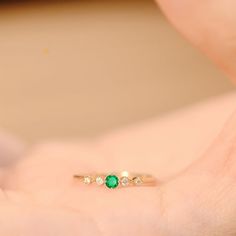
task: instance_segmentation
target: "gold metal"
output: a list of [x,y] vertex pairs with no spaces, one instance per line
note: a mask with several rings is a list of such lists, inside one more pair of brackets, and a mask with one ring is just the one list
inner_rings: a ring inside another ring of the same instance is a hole
[[[134,173],[126,171],[121,171],[123,172],[102,173],[85,174],[81,175],[74,175],[74,178],[87,185],[94,184],[98,186],[106,185],[105,184],[105,180],[108,175],[113,175],[117,176],[119,180],[119,184],[118,187],[136,187],[141,186],[139,187],[146,186],[156,186],[158,183],[157,179],[153,176],[149,174]],[[103,182],[101,180],[102,178]]]

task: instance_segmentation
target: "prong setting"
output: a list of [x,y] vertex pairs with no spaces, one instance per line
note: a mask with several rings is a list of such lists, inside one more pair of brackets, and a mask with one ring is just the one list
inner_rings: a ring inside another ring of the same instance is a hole
[[123,187],[127,187],[130,183],[130,181],[128,177],[124,176],[120,178],[120,182]]
[[117,188],[119,184],[119,178],[115,175],[111,174],[111,175],[106,176],[105,180],[105,184],[108,188],[113,189]]
[[84,176],[83,181],[84,184],[88,185],[92,183],[92,177],[90,176]]
[[136,177],[132,179],[134,180],[133,181],[135,185],[142,185],[143,181],[141,177]]
[[100,186],[104,184],[104,178],[100,176],[97,176],[95,182],[96,180],[97,185],[99,185]]

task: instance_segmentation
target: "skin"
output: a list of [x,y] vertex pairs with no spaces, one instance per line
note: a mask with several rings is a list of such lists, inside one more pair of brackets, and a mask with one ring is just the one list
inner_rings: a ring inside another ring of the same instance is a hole
[[236,4],[235,0],[189,0],[159,0],[158,2],[162,9],[169,19],[178,30],[197,47],[204,52],[222,68],[231,78],[235,80],[236,68],[236,32],[235,28],[236,22],[235,10]]
[[[13,141],[8,140],[8,144],[12,142],[11,148],[6,148],[6,139],[0,140],[2,157],[4,164],[11,156],[15,160],[7,165],[2,165],[1,171],[0,214],[0,235],[13,236],[45,235],[49,236],[100,235],[113,236],[124,235],[193,236],[197,235],[212,236],[229,236],[236,235],[236,151],[235,147],[236,133],[236,115],[234,111],[236,102],[236,94],[229,94],[172,114],[168,116],[123,129],[103,136],[95,140],[76,142],[50,142],[26,149],[17,149]],[[236,39],[236,3],[232,0],[162,0],[160,5],[171,21],[191,42],[209,55],[223,69],[234,79],[236,78],[235,51]],[[104,188],[88,187],[73,180],[72,174],[82,172],[107,171],[121,169],[133,170],[134,166],[136,171],[149,172],[159,177],[160,181],[159,187],[145,188],[130,188],[111,191]]]

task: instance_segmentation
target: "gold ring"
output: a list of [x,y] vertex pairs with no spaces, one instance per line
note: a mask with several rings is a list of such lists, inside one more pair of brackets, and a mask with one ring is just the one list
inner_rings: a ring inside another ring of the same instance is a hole
[[105,186],[110,189],[114,189],[118,187],[125,187],[146,186],[156,186],[158,182],[154,176],[147,174],[143,174],[131,173],[127,171],[124,171],[120,172],[114,172],[107,174],[103,173],[97,174],[74,175],[74,178],[79,180],[85,184],[86,185],[97,184],[95,185],[101,186]]

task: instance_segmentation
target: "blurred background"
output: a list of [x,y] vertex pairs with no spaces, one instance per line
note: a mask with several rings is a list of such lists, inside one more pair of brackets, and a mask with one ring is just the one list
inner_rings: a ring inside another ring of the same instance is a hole
[[83,0],[79,1],[22,1],[4,1],[0,4],[0,127],[32,142],[53,137],[61,138],[74,137],[90,137],[126,125],[159,116],[165,113],[232,90],[233,86],[212,64],[177,33],[169,24],[162,15],[154,1],[148,0]]

